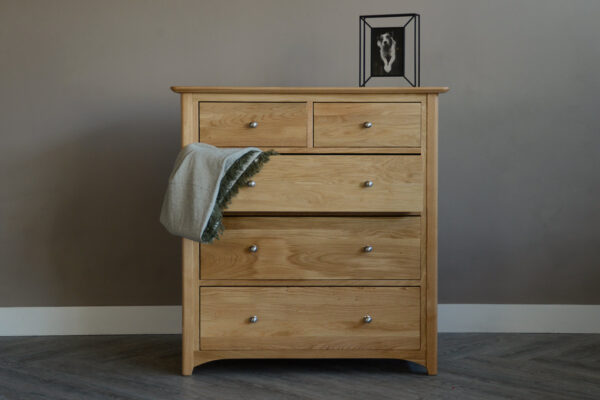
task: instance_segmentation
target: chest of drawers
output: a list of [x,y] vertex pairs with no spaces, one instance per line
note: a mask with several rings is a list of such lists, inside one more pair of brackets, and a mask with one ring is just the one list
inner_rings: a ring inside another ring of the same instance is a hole
[[222,147],[256,146],[265,150],[274,149],[278,152],[233,200],[224,216],[225,231],[220,240],[204,246],[184,238],[182,259],[183,297],[182,373],[189,376],[195,366],[214,360],[232,358],[399,358],[425,365],[429,374],[437,374],[437,97],[448,88],[324,88],[172,87],[181,96],[183,145],[199,141]]

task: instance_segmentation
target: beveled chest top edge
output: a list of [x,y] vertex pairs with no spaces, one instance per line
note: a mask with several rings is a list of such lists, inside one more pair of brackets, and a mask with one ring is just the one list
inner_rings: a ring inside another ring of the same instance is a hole
[[204,93],[227,94],[362,94],[425,94],[444,93],[448,91],[449,87],[249,87],[236,87],[232,86],[228,87],[206,86],[172,86],[171,90],[177,93]]

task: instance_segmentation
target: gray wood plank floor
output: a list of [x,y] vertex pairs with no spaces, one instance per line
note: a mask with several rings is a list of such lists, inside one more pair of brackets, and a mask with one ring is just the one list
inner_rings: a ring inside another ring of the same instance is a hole
[[240,399],[328,399],[600,399],[600,335],[550,334],[440,334],[439,376],[424,376],[422,367],[399,360],[222,360],[197,367],[192,377],[180,377],[180,337],[176,335],[25,337],[0,337],[0,399],[86,399],[213,399],[217,400]]

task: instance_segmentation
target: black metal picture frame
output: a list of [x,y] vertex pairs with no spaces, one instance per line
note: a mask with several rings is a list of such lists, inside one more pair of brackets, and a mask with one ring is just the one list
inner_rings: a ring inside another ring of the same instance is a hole
[[407,14],[396,14],[364,15],[359,17],[359,86],[364,87],[371,79],[376,80],[380,78],[401,78],[413,87],[420,86],[420,15],[413,13]]

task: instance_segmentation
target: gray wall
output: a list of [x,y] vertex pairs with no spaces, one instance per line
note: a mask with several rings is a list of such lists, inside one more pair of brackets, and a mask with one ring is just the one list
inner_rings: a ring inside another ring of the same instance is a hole
[[166,180],[179,145],[179,99],[169,91],[169,85],[326,85],[357,86],[358,15],[366,13],[417,12],[422,14],[422,84],[451,86],[451,91],[440,98],[440,303],[567,303],[600,304],[600,131],[599,92],[600,86],[600,1],[380,1],[270,0],[254,1],[0,1],[0,306],[135,305],[180,304],[180,241],[166,234],[157,220]]

